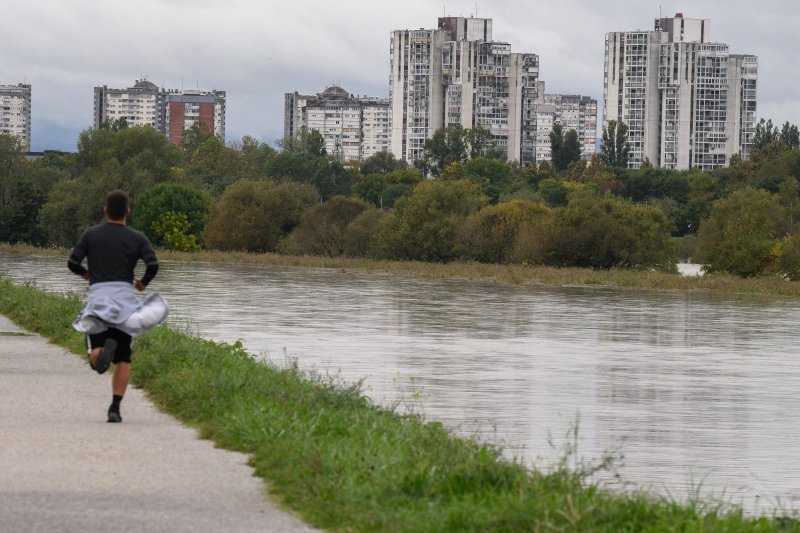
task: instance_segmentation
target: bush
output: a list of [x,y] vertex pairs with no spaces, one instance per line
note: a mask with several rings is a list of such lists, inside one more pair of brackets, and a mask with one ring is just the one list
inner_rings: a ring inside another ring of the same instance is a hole
[[447,261],[455,259],[459,254],[458,235],[462,223],[465,218],[479,209],[487,202],[486,198],[479,194],[479,185],[463,180],[457,181],[434,181],[424,182],[415,187],[411,195],[401,198],[392,214],[384,220],[376,230],[376,252],[379,256],[393,259],[431,261]]
[[782,243],[779,261],[780,270],[789,280],[796,281],[800,281],[800,234],[795,234],[785,238]]
[[545,205],[522,200],[514,200],[491,206],[485,207],[465,220],[460,233],[459,240],[465,258],[488,263],[500,263],[510,261],[512,254],[512,248],[517,238],[520,228],[525,225],[531,225],[543,218],[549,216],[550,210]]
[[207,247],[222,250],[234,250],[259,252],[274,251],[279,240],[291,231],[299,222],[303,211],[315,203],[318,197],[316,190],[312,186],[295,183],[277,183],[266,181],[241,180],[226,189],[220,198],[213,206],[211,218],[205,229],[204,238]]
[[158,234],[154,227],[156,223],[163,223],[162,217],[169,212],[183,215],[188,226],[181,231],[188,237],[194,237],[195,242],[201,236],[209,214],[211,199],[208,193],[185,185],[170,183],[163,183],[148,189],[137,198],[132,210],[131,221],[132,226],[144,232],[154,245],[166,245],[163,236]]
[[173,250],[187,252],[195,252],[200,251],[200,246],[197,240],[197,236],[190,233],[191,226],[186,213],[177,213],[173,211],[167,211],[161,215],[152,224],[153,231],[164,247]]
[[307,209],[303,214],[300,223],[292,232],[280,248],[282,252],[298,255],[326,255],[332,257],[344,255],[347,229],[350,223],[369,207],[367,203],[357,199],[340,196],[334,196],[330,200]]
[[763,190],[755,190],[748,188],[734,192],[729,196],[712,203],[710,216],[702,221],[698,237],[698,246],[702,253],[702,261],[706,272],[725,272],[743,277],[755,277],[773,272],[776,268],[776,246],[779,242],[778,229],[783,223],[783,210],[776,196]]
[[348,257],[356,257],[375,256],[373,249],[373,238],[376,228],[380,226],[383,219],[388,216],[386,212],[374,208],[370,208],[365,210],[348,225],[344,238],[344,255]]
[[555,209],[552,217],[543,218],[536,223],[521,230],[514,248],[513,258],[518,261],[526,261],[530,263],[605,269],[614,267],[638,269],[648,269],[653,268],[665,271],[675,271],[675,253],[670,234],[671,225],[661,210],[636,204],[608,195],[603,197],[581,196],[574,198],[567,207]]

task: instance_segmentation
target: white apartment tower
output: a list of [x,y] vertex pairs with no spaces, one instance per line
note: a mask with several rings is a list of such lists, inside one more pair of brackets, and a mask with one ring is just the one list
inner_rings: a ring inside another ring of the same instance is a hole
[[563,128],[564,133],[570,130],[576,130],[581,148],[581,155],[583,160],[590,161],[596,150],[597,120],[597,100],[587,96],[574,95],[544,94],[544,82],[540,81],[539,97],[536,108],[536,162],[552,161],[551,146],[549,136],[555,124],[560,124]]
[[168,137],[171,143],[179,144],[185,130],[189,129],[195,122],[201,122],[212,132],[224,141],[225,131],[225,101],[226,95],[224,91],[188,91],[165,90],[146,80],[138,80],[133,87],[125,89],[110,89],[106,86],[94,87],[94,127],[98,128],[107,122],[124,119],[129,126],[151,126]]
[[492,19],[453,17],[438,18],[438,29],[398,30],[391,33],[390,80],[391,122],[391,150],[399,158],[412,162],[423,157],[425,140],[431,137],[436,130],[446,126],[460,125],[466,128],[483,127],[490,131],[498,147],[505,149],[509,160],[527,164],[535,161],[536,105],[539,62],[536,54],[512,53],[510,43],[492,41]]
[[0,133],[13,135],[19,138],[23,151],[30,151],[31,141],[31,84],[19,84],[17,85],[0,85]]
[[656,19],[654,31],[611,32],[607,34],[605,43],[604,126],[611,120],[624,122],[629,128],[629,168],[639,168],[646,157],[654,166],[673,169],[695,168],[709,170],[727,165],[734,154],[749,159],[756,122],[757,57],[730,54],[727,44],[710,42],[710,20],[684,18],[680,12],[673,17]]
[[344,161],[361,161],[381,151],[389,151],[389,100],[380,98],[355,96],[338,86],[332,86],[317,95],[302,95],[297,92],[285,94],[284,119],[284,136],[289,137],[316,130],[324,137],[326,153]]

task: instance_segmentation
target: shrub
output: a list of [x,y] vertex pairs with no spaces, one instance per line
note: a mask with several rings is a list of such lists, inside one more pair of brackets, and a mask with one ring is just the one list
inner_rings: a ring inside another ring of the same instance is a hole
[[399,201],[393,213],[385,219],[376,231],[376,250],[379,255],[393,259],[432,261],[448,261],[456,258],[460,253],[457,239],[463,219],[485,205],[487,199],[479,193],[479,185],[463,180],[456,181],[434,181],[424,182],[415,187],[411,195],[403,198]]
[[776,267],[775,247],[779,242],[778,229],[783,222],[783,211],[776,196],[763,190],[755,190],[747,188],[734,192],[729,196],[712,203],[710,216],[702,221],[698,237],[698,245],[702,252],[704,268],[707,272],[725,272],[743,277],[754,277],[773,272]]
[[204,239],[207,247],[221,250],[266,251],[273,251],[280,239],[290,232],[299,222],[303,211],[317,201],[318,196],[316,191],[312,186],[295,183],[277,183],[266,181],[241,180],[226,189],[218,201],[214,204],[211,218],[204,231]]
[[615,267],[639,269],[655,268],[666,271],[675,271],[675,253],[670,234],[671,225],[661,210],[633,203],[608,195],[603,197],[579,196],[570,201],[568,207],[556,209],[552,217],[544,218],[519,233],[513,255],[515,259],[532,263],[605,269]]
[[185,185],[170,183],[161,183],[145,191],[137,198],[131,214],[131,224],[145,233],[154,245],[166,245],[164,238],[155,231],[154,224],[159,223],[162,217],[169,212],[183,215],[188,226],[182,233],[197,240],[201,236],[209,214],[211,199],[209,193]]
[[465,258],[490,263],[499,263],[506,262],[511,258],[513,246],[515,242],[520,228],[524,225],[532,225],[538,220],[549,215],[550,209],[543,204],[520,200],[513,200],[499,204],[485,207],[480,211],[469,216],[464,222],[459,237],[459,242]]
[[374,208],[370,208],[365,210],[360,214],[348,225],[344,238],[344,255],[348,257],[356,257],[375,256],[373,248],[373,238],[376,228],[380,226],[382,220],[388,216],[386,212]]
[[297,255],[326,255],[332,257],[345,255],[345,240],[347,229],[350,223],[369,207],[369,204],[357,199],[340,196],[334,196],[330,200],[307,209],[303,214],[300,223],[291,233],[281,247],[281,251]]
[[782,243],[779,261],[780,270],[789,280],[796,281],[800,281],[800,234],[795,234],[785,238]]

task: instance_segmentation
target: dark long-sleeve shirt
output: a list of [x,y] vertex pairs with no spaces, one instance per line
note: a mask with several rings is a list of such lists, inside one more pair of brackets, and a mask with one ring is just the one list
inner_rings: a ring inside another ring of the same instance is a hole
[[89,284],[101,282],[119,281],[133,283],[134,277],[134,268],[140,258],[147,266],[141,282],[146,286],[155,276],[159,267],[156,255],[148,239],[144,234],[125,225],[106,222],[90,227],[84,232],[71,252],[68,262],[68,268],[75,274],[82,276],[88,271],[82,266],[83,259],[88,257]]

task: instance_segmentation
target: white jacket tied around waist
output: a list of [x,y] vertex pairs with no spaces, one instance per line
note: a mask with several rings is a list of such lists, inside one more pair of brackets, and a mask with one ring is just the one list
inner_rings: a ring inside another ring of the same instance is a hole
[[118,329],[132,336],[140,335],[150,330],[165,320],[169,312],[169,307],[166,301],[157,293],[151,293],[142,300],[138,299],[131,284],[124,282],[102,282],[90,285],[87,303],[78,317],[73,322],[73,326],[77,331],[91,335],[101,333],[111,327]]

